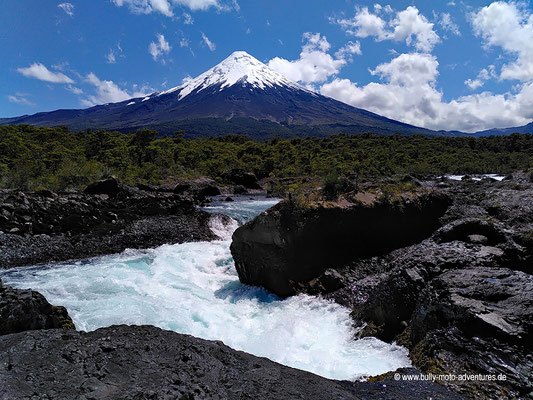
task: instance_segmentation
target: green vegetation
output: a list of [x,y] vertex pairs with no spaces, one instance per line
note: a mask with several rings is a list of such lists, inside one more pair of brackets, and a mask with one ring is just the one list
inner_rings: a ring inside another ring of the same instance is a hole
[[0,126],[0,187],[31,189],[47,188],[55,190],[70,187],[81,187],[104,176],[114,175],[127,183],[158,183],[172,178],[195,177],[203,175],[219,179],[231,169],[238,168],[255,173],[258,178],[272,177],[283,178],[306,176],[318,177],[336,193],[344,183],[340,177],[346,176],[355,181],[396,174],[490,173],[506,173],[516,170],[527,170],[533,167],[533,135],[514,135],[483,138],[431,138],[420,136],[337,135],[326,138],[273,139],[261,142],[253,141],[244,136],[231,135],[213,138],[183,139],[184,132],[176,132],[173,136],[159,137],[156,131],[143,129],[131,134],[106,131],[71,132],[66,128],[42,128],[25,125]]
[[344,177],[339,177],[337,171],[333,170],[324,179],[322,186],[322,191],[324,196],[326,200],[336,200],[340,194],[348,192],[355,189],[354,185],[350,181]]

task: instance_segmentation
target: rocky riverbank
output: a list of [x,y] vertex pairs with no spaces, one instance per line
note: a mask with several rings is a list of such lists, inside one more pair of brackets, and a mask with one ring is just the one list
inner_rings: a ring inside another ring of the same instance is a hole
[[121,252],[127,248],[145,248],[154,247],[167,243],[178,243],[190,241],[213,240],[215,236],[209,226],[212,215],[197,208],[206,196],[220,194],[218,187],[211,181],[204,179],[183,183],[173,188],[169,188],[141,185],[134,187],[125,185],[114,179],[93,183],[83,191],[72,191],[57,193],[46,190],[28,193],[12,190],[0,191],[0,268],[76,259]]
[[[329,380],[310,373],[280,365],[269,360],[231,349],[220,342],[208,341],[148,326],[112,326],[87,333],[61,330],[34,331],[0,336],[0,398],[13,399],[47,398],[52,399],[258,399],[353,399],[418,399],[453,400],[462,398],[434,383],[428,382],[396,382],[391,376],[380,382],[354,382]],[[401,373],[413,375],[414,370],[406,369]]]
[[439,374],[505,376],[505,380],[486,381],[442,382],[471,398],[532,398],[533,370],[532,339],[533,323],[533,185],[520,173],[502,182],[491,180],[454,182],[449,180],[413,181],[415,189],[390,195],[369,186],[357,192],[343,194],[337,202],[318,202],[302,205],[287,201],[267,211],[235,232],[232,249],[240,279],[244,282],[265,286],[281,295],[304,292],[332,299],[351,308],[355,322],[361,326],[360,336],[372,335],[388,341],[396,340],[408,347],[414,365],[424,372]]

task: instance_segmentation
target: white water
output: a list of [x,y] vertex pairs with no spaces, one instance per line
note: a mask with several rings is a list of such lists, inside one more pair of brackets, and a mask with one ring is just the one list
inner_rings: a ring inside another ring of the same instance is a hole
[[[472,176],[472,180],[476,181],[480,181],[483,177],[486,177],[494,179],[498,181],[502,181],[505,177],[506,176],[495,174],[483,174],[480,176]],[[447,179],[460,181],[466,175],[444,175],[443,177],[447,178]]]
[[[302,295],[283,300],[260,288],[245,286],[240,283],[229,251],[230,237],[220,221],[213,222],[214,227],[226,240],[162,246],[152,250],[129,250],[119,255],[96,258],[81,262],[8,270],[0,273],[5,283],[20,288],[30,288],[40,291],[53,304],[66,306],[78,329],[88,331],[114,324],[151,324],[162,328],[203,338],[221,340],[229,346],[297,368],[335,379],[353,379],[368,375],[374,375],[410,365],[406,349],[371,338],[353,341],[354,334],[348,309],[327,301]],[[241,222],[274,204],[274,200],[252,201],[247,200],[208,207],[212,211],[224,211]]]

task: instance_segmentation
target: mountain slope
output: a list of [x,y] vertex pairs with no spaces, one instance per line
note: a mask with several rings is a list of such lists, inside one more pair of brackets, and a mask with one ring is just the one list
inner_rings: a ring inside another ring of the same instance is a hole
[[398,122],[315,93],[289,80],[245,52],[239,51],[232,54],[219,64],[195,78],[189,80],[182,85],[160,93],[154,93],[149,96],[77,110],[60,110],[0,120],[0,124],[29,124],[41,126],[65,125],[76,130],[96,128],[126,131],[146,127],[157,129],[163,134],[184,128],[191,135],[214,135],[230,133],[242,133],[254,136],[328,135],[334,133],[357,133],[370,132],[384,134],[418,134],[443,136],[447,133],[433,131]]
[[506,128],[502,128],[500,129],[496,128],[488,130],[475,132],[472,136],[482,137],[480,136],[503,135],[509,135],[513,133],[533,134],[533,122],[530,123],[523,126]]

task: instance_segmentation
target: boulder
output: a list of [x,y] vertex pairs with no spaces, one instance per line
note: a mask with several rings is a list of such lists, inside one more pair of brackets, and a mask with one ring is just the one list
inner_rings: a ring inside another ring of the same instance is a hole
[[118,194],[125,191],[127,192],[132,189],[123,184],[115,178],[113,177],[107,179],[95,182],[87,186],[84,193],[93,194],[105,194],[111,197],[114,197]]
[[354,259],[387,253],[394,249],[416,243],[431,235],[440,225],[439,218],[445,213],[450,200],[436,192],[423,192],[414,197],[406,197],[397,202],[377,200],[367,203],[358,202],[347,204],[300,206],[290,201],[281,202],[235,231],[231,246],[231,250],[241,282],[252,285],[261,286],[278,295],[284,297],[294,294],[298,284],[306,283],[317,277],[326,269],[341,266]]
[[224,175],[224,179],[234,184],[243,186],[247,189],[261,189],[261,187],[258,183],[258,179],[257,179],[256,175],[250,172],[247,172],[241,169],[233,169]]
[[241,195],[249,193],[248,192],[248,190],[242,185],[235,185],[233,189],[233,194],[237,195]]
[[182,195],[186,195],[191,196],[196,199],[202,200],[209,196],[217,196],[221,194],[220,188],[216,185],[215,181],[209,178],[199,178],[197,179],[184,181],[178,184],[174,189],[174,193]]
[[51,305],[40,293],[30,290],[25,290],[15,289],[4,285],[0,279],[0,335],[4,335],[31,330],[60,328],[69,329],[75,329],[74,325],[67,311],[64,307]]

